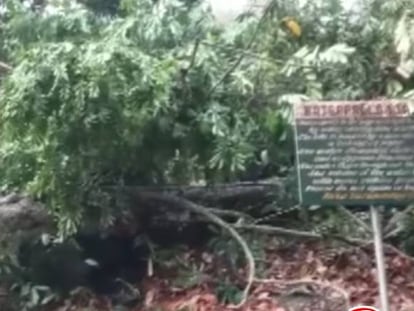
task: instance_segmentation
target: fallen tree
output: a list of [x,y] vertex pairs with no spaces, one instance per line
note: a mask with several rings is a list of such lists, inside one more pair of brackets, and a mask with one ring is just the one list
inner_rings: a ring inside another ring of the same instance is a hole
[[[218,216],[224,218],[230,218],[238,222],[235,226],[238,230],[259,231],[265,233],[309,239],[319,239],[328,237],[318,233],[260,224],[250,213],[252,205],[262,207],[266,204],[275,203],[283,209],[287,210],[300,208],[292,198],[288,196],[284,180],[278,177],[254,182],[241,182],[203,186],[173,186],[151,187],[139,186],[105,187],[104,190],[109,191],[113,197],[121,195],[128,205],[127,209],[132,210],[136,220],[148,211],[153,215],[167,211],[172,215],[178,213],[187,212],[186,221],[201,220],[206,221],[206,214]],[[9,232],[26,231],[34,229],[50,230],[53,219],[41,203],[36,202],[27,196],[13,194],[0,197],[0,232]],[[201,209],[196,212],[189,207],[188,203],[197,204]],[[349,243],[359,243],[366,240],[360,239],[348,239]],[[349,219],[361,223],[357,218],[353,217],[351,212],[347,212]],[[331,238],[344,239],[338,236],[331,236]],[[170,221],[175,222],[173,217]],[[198,216],[194,214],[203,214]]]
[[[284,201],[287,197],[284,185],[284,179],[275,178],[253,182],[242,182],[202,186],[172,186],[150,187],[143,186],[103,187],[103,189],[112,192],[120,192],[132,197],[139,196],[146,193],[169,195],[183,198],[195,202],[201,203],[215,208],[217,213],[226,213],[225,209],[229,210],[234,209],[230,202],[239,202],[237,206],[243,210],[243,206],[245,207],[254,203],[260,203],[274,201]],[[10,194],[5,196],[0,197],[0,226],[10,232],[19,229],[24,230],[32,226],[43,225],[50,222],[49,216],[42,204],[33,200],[29,196],[14,194]],[[233,215],[241,215],[241,211],[234,211]]]
[[201,186],[191,186],[172,185],[156,187],[138,186],[124,186],[120,187],[114,186],[104,187],[104,189],[111,191],[121,191],[125,193],[135,194],[139,194],[143,192],[160,193],[168,194],[182,197],[186,199],[211,205],[220,206],[233,200],[251,202],[263,201],[270,198],[280,200],[286,200],[288,196],[286,189],[286,179],[276,177],[267,179],[250,182],[239,182],[224,184],[216,184]]
[[[256,203],[270,200],[283,199],[284,187],[280,180],[267,180],[251,183],[241,183],[210,186],[205,187],[197,186],[184,187],[174,186],[156,188],[152,187],[113,187],[114,194],[125,196],[130,205],[129,209],[137,223],[145,211],[160,213],[159,207],[167,208],[172,213],[188,212],[197,215],[199,219],[213,223],[228,232],[232,238],[236,240],[244,252],[249,268],[243,297],[239,305],[246,301],[252,285],[255,280],[255,261],[251,251],[239,232],[248,231],[254,231],[270,235],[288,236],[303,239],[329,239],[338,240],[354,246],[366,247],[372,243],[370,239],[364,239],[350,238],[339,235],[328,235],[307,231],[296,230],[268,225],[257,225],[255,219],[246,213],[233,210],[234,206],[224,204],[236,200],[246,204],[246,198],[255,199]],[[0,198],[0,229],[3,237],[7,237],[17,232],[42,232],[52,230],[53,219],[43,206],[27,197],[14,194]],[[221,217],[232,216],[236,221],[229,223]],[[215,207],[206,206],[198,202],[215,203]],[[385,248],[393,250],[391,245]],[[190,221],[195,219],[190,217]]]

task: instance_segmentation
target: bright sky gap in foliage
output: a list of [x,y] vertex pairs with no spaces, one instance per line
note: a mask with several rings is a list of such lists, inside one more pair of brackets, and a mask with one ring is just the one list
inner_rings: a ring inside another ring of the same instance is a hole
[[[213,9],[214,14],[220,21],[224,22],[232,20],[236,17],[241,13],[252,6],[262,6],[269,1],[267,0],[214,0],[208,0]],[[351,10],[358,6],[358,2],[361,0],[342,0],[343,6],[347,9]],[[300,0],[301,3],[305,3],[309,1],[309,0]],[[312,1],[324,1],[322,0],[310,0]]]

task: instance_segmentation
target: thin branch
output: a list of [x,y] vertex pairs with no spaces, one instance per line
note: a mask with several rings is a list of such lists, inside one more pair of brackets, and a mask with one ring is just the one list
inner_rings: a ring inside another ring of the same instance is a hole
[[14,68],[13,67],[5,63],[0,61],[0,69],[7,70],[5,71],[10,71]]
[[387,234],[384,235],[384,240],[387,240],[391,238],[396,236],[403,231],[403,227],[397,227],[393,230],[389,230]]
[[414,258],[402,251],[390,244],[386,243],[385,245],[384,243],[384,249],[389,250],[390,250],[395,253],[401,257],[402,257],[414,264]]
[[217,215],[226,216],[236,217],[240,219],[249,220],[253,221],[254,219],[253,217],[245,213],[237,211],[229,210],[225,210],[214,208],[207,208],[207,210]]
[[[311,69],[318,68],[314,65],[308,65],[304,64],[298,60],[290,58],[286,59],[276,59],[269,57],[261,55],[251,50],[248,50],[229,45],[226,45],[218,43],[211,43],[206,41],[202,41],[201,44],[209,47],[218,48],[224,48],[229,50],[235,53],[241,54],[245,57],[247,56],[267,63],[271,65],[284,66],[287,61],[295,62],[293,64],[299,68],[304,69]],[[335,68],[335,66],[330,66],[325,64],[321,69],[325,69],[330,70]]]
[[358,246],[371,243],[371,241],[369,240],[350,238],[346,238],[339,235],[324,235],[316,233],[305,231],[296,230],[277,227],[265,225],[245,225],[235,225],[234,228],[241,230],[257,231],[269,234],[275,234],[300,238],[311,239],[329,239],[329,238],[341,241],[354,246]]
[[225,73],[219,81],[213,86],[209,92],[208,97],[210,97],[223,82],[235,71],[242,61],[244,57],[243,53],[236,61]]
[[[208,94],[209,98],[223,82],[234,72],[241,63],[243,60],[245,56],[245,54],[241,54],[237,59],[233,65],[226,71],[222,77],[210,90]],[[258,35],[261,28],[262,24],[270,9],[272,5],[269,3],[266,8],[250,40],[246,46],[245,48],[246,50],[250,50],[259,36]]]
[[325,237],[326,238],[330,238],[334,240],[340,241],[354,247],[363,247],[364,245],[368,245],[372,243],[372,241],[370,240],[359,239],[351,238],[346,238],[343,236],[339,234],[333,234]]
[[[341,241],[356,247],[366,247],[372,244],[374,244],[374,240],[369,240],[350,238],[346,238],[342,236],[338,235],[330,235],[326,236],[324,235],[311,232],[302,231],[262,225],[261,226],[251,225],[235,225],[234,228],[242,230],[248,230],[257,231],[269,234],[277,234],[296,237],[300,238],[311,239],[323,239],[330,238],[336,240]],[[393,252],[411,262],[414,263],[414,258],[408,255],[394,246],[388,243],[384,243],[384,249]]]
[[193,67],[195,63],[196,57],[200,44],[200,39],[196,39],[196,40],[191,57],[190,63],[187,69],[187,72]]
[[296,230],[277,227],[266,225],[246,225],[240,224],[242,225],[236,225],[234,226],[235,228],[240,230],[257,231],[270,234],[274,234],[290,236],[301,238],[312,239],[321,239],[324,237],[321,235],[316,233]]
[[[273,213],[257,219],[256,218],[253,224],[255,225],[259,225],[264,222],[269,221],[273,219],[281,216],[281,213],[279,212],[275,212]],[[285,208],[282,215],[286,215],[285,214],[290,212],[297,211],[302,206],[298,205],[296,205],[289,207]],[[279,206],[275,206],[276,208],[280,208]],[[264,207],[267,208],[268,205]],[[274,205],[275,204],[271,205],[274,206]]]
[[402,217],[408,215],[408,213],[409,213],[414,210],[414,204],[412,205],[410,205],[405,209],[401,212],[397,213],[390,219],[387,225],[384,230],[385,238],[387,238],[391,236],[391,233],[395,232],[393,231],[394,227]]
[[353,220],[361,226],[367,233],[372,234],[372,229],[363,221],[349,211],[349,210],[342,206],[339,206],[339,211],[340,211],[345,215],[349,217],[349,218]]
[[211,212],[203,206],[194,203],[188,200],[171,195],[147,192],[145,193],[134,193],[132,198],[143,201],[151,201],[163,204],[168,204],[200,214],[208,219],[215,224],[224,229],[238,242],[245,254],[249,268],[249,272],[247,278],[247,283],[243,292],[243,296],[236,308],[240,308],[246,302],[254,280],[256,272],[255,261],[247,243],[235,229],[229,224]]

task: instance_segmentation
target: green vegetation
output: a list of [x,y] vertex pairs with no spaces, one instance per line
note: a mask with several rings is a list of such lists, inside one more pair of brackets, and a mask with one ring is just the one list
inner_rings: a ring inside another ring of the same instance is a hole
[[[54,3],[55,12],[48,10],[53,1],[35,1],[36,5],[28,6],[17,0],[6,0],[2,6],[0,26],[0,184],[3,190],[25,192],[41,200],[56,219],[61,234],[72,234],[89,213],[108,221],[118,209],[107,187],[130,185],[150,186],[181,185],[206,185],[261,178],[290,176],[294,163],[291,121],[291,106],[301,100],[312,99],[343,100],[414,97],[414,20],[411,10],[413,0],[362,0],[356,12],[344,10],[340,0],[312,1],[303,5],[293,0],[271,0],[261,14],[246,13],[228,27],[220,26],[202,1],[159,0],[84,1]],[[337,224],[337,215],[330,213],[324,221]],[[271,205],[271,211],[287,208]]]
[[[244,171],[261,161],[278,173],[291,165],[292,145],[289,124],[289,104],[301,99],[365,99],[386,96],[410,96],[412,83],[397,74],[404,71],[410,75],[411,25],[402,1],[369,4],[357,14],[345,11],[338,1],[329,1],[322,4],[310,3],[301,8],[292,1],[274,1],[265,10],[263,17],[245,15],[240,21],[225,29],[219,28],[208,11],[197,3],[188,4],[178,1],[166,1],[155,4],[150,0],[122,1],[116,15],[111,16],[79,7],[60,7],[61,13],[48,14],[44,6],[35,10],[26,8],[17,1],[6,1],[7,9],[1,29],[3,59],[14,68],[2,81],[0,145],[2,186],[9,188],[23,190],[44,199],[62,223],[61,228],[70,231],[78,222],[87,205],[105,206],[105,196],[99,192],[99,185],[120,183],[151,184],[212,182],[237,180]],[[286,16],[290,16],[303,28],[299,38],[283,26]]]

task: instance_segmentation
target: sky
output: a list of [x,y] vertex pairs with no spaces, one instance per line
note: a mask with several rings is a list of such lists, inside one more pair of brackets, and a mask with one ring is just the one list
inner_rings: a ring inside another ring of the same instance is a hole
[[[223,22],[230,21],[237,17],[241,13],[248,8],[250,4],[255,2],[262,3],[266,3],[266,0],[209,0],[213,10],[214,14],[218,20]],[[342,0],[343,4],[346,9],[350,9],[355,5],[358,0]],[[301,0],[304,1],[315,1],[313,0]]]
[[[214,14],[219,22],[226,22],[234,20],[237,17],[243,12],[250,8],[251,8],[252,3],[260,6],[264,6],[269,0],[207,0],[210,4],[212,8]],[[345,8],[350,9],[356,4],[358,0],[342,0]],[[303,2],[310,1],[318,1],[316,0],[299,0]],[[49,7],[49,11],[57,11],[53,8]],[[34,0],[28,0],[25,2],[30,3]],[[0,4],[2,1],[0,0]],[[325,0],[318,0],[321,1]]]

